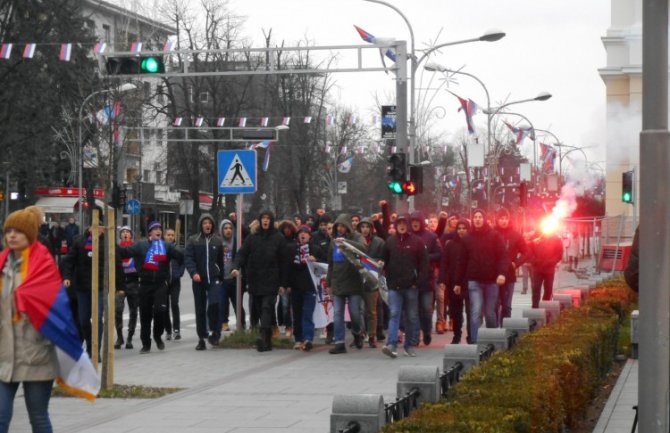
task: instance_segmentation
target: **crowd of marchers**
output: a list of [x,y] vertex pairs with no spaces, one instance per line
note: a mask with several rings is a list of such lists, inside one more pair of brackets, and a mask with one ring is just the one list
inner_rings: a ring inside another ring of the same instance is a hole
[[[199,218],[197,233],[189,237],[184,248],[177,247],[175,231],[156,222],[148,223],[146,238],[135,240],[130,226],[119,229],[115,262],[110,269],[116,273],[116,348],[132,349],[139,318],[140,353],[150,353],[153,344],[159,351],[165,348],[164,339],[181,340],[179,303],[182,277],[187,271],[192,286],[197,337],[196,350],[218,345],[223,335],[231,330],[228,318],[240,315],[241,325],[258,330],[257,351],[272,351],[272,336],[281,333],[293,337],[295,349],[310,351],[318,338],[331,345],[330,354],[346,353],[348,348],[379,347],[384,354],[395,359],[400,347],[404,356],[416,356],[416,347],[430,345],[433,333],[453,332],[452,344],[476,343],[479,326],[500,327],[504,317],[510,317],[516,277],[522,274],[526,293],[530,277],[533,308],[538,306],[540,299],[551,300],[554,272],[563,255],[563,244],[555,234],[524,235],[513,226],[508,212],[504,207],[491,216],[476,208],[469,219],[443,213],[426,215],[419,211],[408,214],[392,213],[384,200],[378,213],[367,217],[356,214],[333,215],[319,210],[316,217],[296,215],[279,221],[267,210],[242,228],[243,240],[236,239],[236,214],[220,221],[206,213]],[[78,226],[71,220],[57,249],[47,230],[38,237],[56,256],[83,342],[90,355],[92,348],[92,228],[78,234]],[[307,263],[311,262],[327,263],[326,298],[334,312],[333,322],[323,329],[315,329],[314,312],[320,297]],[[341,249],[341,238],[374,260],[385,277],[385,287],[367,285],[357,263],[348,259]],[[237,278],[249,297],[249,315],[237,309]],[[105,305],[102,289],[98,295],[100,339]],[[99,254],[99,287],[102,287],[106,254]],[[126,305],[129,320],[123,321]],[[346,345],[348,330],[352,336]],[[101,227],[99,236],[106,235]]]

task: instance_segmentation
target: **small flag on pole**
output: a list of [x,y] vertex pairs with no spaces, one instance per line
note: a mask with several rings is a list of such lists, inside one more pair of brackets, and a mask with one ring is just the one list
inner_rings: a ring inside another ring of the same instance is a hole
[[325,148],[325,152],[330,154],[330,153],[332,149],[330,145],[326,145]]
[[9,43],[4,43],[6,44],[2,44],[2,46],[0,50],[0,56],[2,59],[9,60],[11,55],[13,44]]
[[142,42],[136,41],[137,42],[133,42],[131,45],[130,51],[137,54],[138,53],[142,51]]
[[330,115],[327,115],[326,118],[326,126],[333,126],[334,124],[334,116]]
[[106,50],[107,46],[106,42],[97,42],[94,47],[94,54],[104,54],[104,53]]
[[175,42],[171,40],[167,40],[164,45],[164,50],[165,52],[169,52],[173,51],[175,44]]
[[352,114],[349,118],[349,125],[351,126],[355,125],[357,120],[356,116]]
[[345,145],[346,146],[342,146],[340,154],[341,153],[343,155],[345,155],[347,152],[347,146]]
[[32,59],[34,55],[36,44],[34,43],[28,43],[27,45],[26,43],[23,53],[23,58]]
[[195,126],[197,127],[201,127],[203,123],[203,117],[197,117],[195,121]]
[[243,117],[239,119],[239,127],[242,128],[246,127],[246,122],[247,118],[245,117]]
[[178,117],[174,119],[173,125],[174,127],[178,127],[181,126],[183,119],[182,117]]
[[306,124],[310,124],[312,119],[312,117],[310,116],[306,116],[304,119],[304,123]]
[[289,117],[283,117],[282,121],[282,125],[285,126],[289,126],[291,118]]
[[267,127],[269,119],[268,117],[262,117],[260,123],[261,127]]
[[63,43],[65,44],[61,44],[61,46],[59,58],[61,61],[69,62],[71,58],[72,43]]
[[223,127],[225,124],[226,117],[219,117],[217,120],[217,124],[216,122],[217,127]]

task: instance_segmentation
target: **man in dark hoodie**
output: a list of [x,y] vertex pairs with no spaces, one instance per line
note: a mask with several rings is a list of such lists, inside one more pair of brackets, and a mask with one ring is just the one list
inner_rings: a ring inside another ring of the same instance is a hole
[[[419,315],[420,329],[423,335],[423,343],[428,346],[431,343],[432,321],[435,299],[435,271],[439,269],[442,250],[438,237],[433,231],[427,229],[425,218],[422,212],[416,211],[411,214],[410,219],[412,233],[422,239],[427,250],[430,272],[424,274],[422,280],[419,281]],[[443,315],[438,310],[437,324],[435,325],[444,327],[445,320]],[[418,328],[415,335],[411,337],[418,346],[419,332]]]
[[[199,351],[206,349],[205,339],[208,339],[211,345],[218,345],[221,334],[219,315],[224,264],[223,259],[223,246],[220,238],[215,235],[215,222],[211,214],[206,213],[201,215],[198,222],[199,232],[189,237],[185,247],[184,260],[186,268],[193,281],[192,286],[195,307],[196,321],[196,327],[199,341],[195,349]],[[210,332],[208,335],[208,323]]]
[[237,278],[242,267],[246,270],[249,292],[253,299],[253,303],[260,309],[260,338],[256,341],[257,349],[260,352],[272,350],[272,326],[277,295],[284,292],[287,278],[285,254],[286,240],[274,226],[274,215],[269,211],[263,211],[259,216],[259,226],[257,231],[246,237],[234,260],[231,276]]
[[334,347],[330,349],[329,354],[339,354],[347,352],[345,344],[345,330],[344,315],[345,303],[348,298],[355,348],[362,349],[363,345],[363,339],[361,309],[362,295],[364,290],[362,278],[358,270],[345,256],[339,246],[343,239],[358,249],[365,250],[364,240],[359,232],[354,232],[351,223],[351,217],[347,214],[340,214],[333,225],[333,238],[328,251],[328,270],[326,280],[328,291],[333,297],[334,303]]
[[510,219],[509,210],[502,208],[497,212],[496,219],[496,232],[500,234],[503,240],[507,257],[509,260],[509,267],[505,274],[505,284],[500,286],[499,301],[496,311],[497,314],[498,326],[502,326],[502,320],[507,317],[511,317],[513,293],[516,280],[516,270],[526,262],[527,258],[527,247],[522,235],[513,228]]
[[464,238],[463,261],[454,291],[459,294],[465,286],[468,292],[470,306],[469,325],[468,330],[471,344],[476,344],[481,321],[480,317],[483,309],[487,329],[497,327],[496,309],[498,304],[499,292],[499,286],[504,285],[506,281],[505,274],[509,267],[509,262],[506,256],[503,239],[487,224],[484,211],[480,209],[476,209],[473,214],[473,222],[471,231]]
[[[221,309],[222,331],[226,332],[230,331],[229,321],[230,303],[232,303],[235,314],[237,317],[237,294],[236,279],[231,276],[231,273],[237,248],[237,244],[232,221],[223,218],[219,226],[219,231],[223,247],[224,264],[223,268],[222,301]],[[241,311],[242,324],[244,327],[245,317],[244,310]]]
[[[457,230],[458,236],[448,239],[444,246],[440,269],[439,284],[445,291],[448,301],[451,320],[453,321],[453,336],[451,344],[460,344],[462,335],[463,321],[463,309],[465,305],[467,315],[470,317],[467,292],[464,287],[459,288],[458,292],[455,291],[456,281],[459,271],[459,266],[462,261],[464,245],[462,239],[466,236],[470,226],[469,222],[464,219],[457,222]],[[469,333],[466,341],[470,342]]]
[[157,220],[148,224],[148,236],[147,240],[141,240],[128,247],[119,247],[120,258],[133,258],[135,262],[139,275],[140,336],[142,344],[141,354],[149,353],[151,349],[151,326],[153,321],[153,337],[159,350],[164,350],[165,346],[162,337],[164,330],[164,318],[167,311],[167,305],[169,270],[169,263],[172,258],[183,264],[183,253],[179,248],[162,240],[162,225]]
[[397,233],[387,239],[383,261],[385,265],[390,309],[389,331],[387,343],[382,350],[383,354],[396,359],[399,327],[401,315],[405,312],[407,318],[406,337],[404,343],[404,355],[412,357],[416,356],[413,346],[412,336],[418,335],[419,323],[418,311],[419,283],[429,271],[427,250],[423,241],[409,230],[409,215],[399,215],[395,221]]

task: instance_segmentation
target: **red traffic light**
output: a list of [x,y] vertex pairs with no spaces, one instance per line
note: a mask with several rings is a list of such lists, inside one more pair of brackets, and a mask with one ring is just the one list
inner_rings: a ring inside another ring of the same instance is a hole
[[404,181],[402,185],[402,189],[403,193],[411,196],[417,194],[417,184],[413,181]]

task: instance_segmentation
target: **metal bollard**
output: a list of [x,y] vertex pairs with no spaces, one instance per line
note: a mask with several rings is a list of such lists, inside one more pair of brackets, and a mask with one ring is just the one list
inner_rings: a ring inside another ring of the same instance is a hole
[[516,331],[519,336],[519,338],[526,334],[530,332],[530,323],[529,319],[524,318],[518,319],[520,318],[503,318],[502,327],[509,331]]
[[466,372],[470,369],[479,365],[480,361],[478,345],[474,344],[468,344],[466,345],[458,344],[445,345],[445,349],[443,363],[443,370],[447,371],[457,363],[461,363],[463,367],[462,369],[462,373]]
[[332,410],[330,421],[330,433],[338,433],[342,430],[349,428],[356,423],[359,425],[358,433],[378,433],[385,425],[385,412],[383,396],[375,394],[359,394],[357,395],[335,395],[333,399]]
[[634,359],[638,359],[639,330],[639,310],[634,310],[631,314],[631,325],[630,329],[631,339],[631,357]]
[[528,319],[535,320],[536,324],[535,330],[536,330],[546,325],[547,321],[546,310],[539,308],[532,308],[530,309],[524,309],[522,313],[522,317]]
[[509,349],[509,342],[508,338],[509,334],[507,330],[502,328],[483,328],[479,330],[478,335],[477,344],[480,351],[485,349],[488,344],[493,344],[495,351],[503,351]]
[[558,293],[554,293],[556,294],[553,294],[553,300],[556,301],[560,302],[561,306],[561,310],[572,308],[573,304],[572,303],[572,296],[567,294]]
[[561,309],[561,303],[556,300],[552,301],[539,301],[539,308],[545,309],[547,314],[547,324],[554,323],[558,321]]
[[435,402],[439,401],[441,393],[440,388],[439,368],[427,366],[402,366],[398,374],[397,393],[397,397],[399,398],[405,395],[413,389],[419,389],[419,394],[418,399],[419,403],[428,402]]

